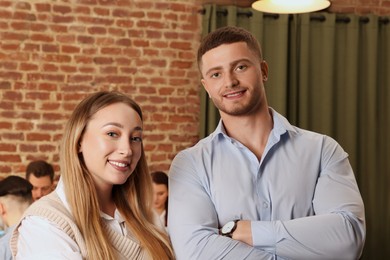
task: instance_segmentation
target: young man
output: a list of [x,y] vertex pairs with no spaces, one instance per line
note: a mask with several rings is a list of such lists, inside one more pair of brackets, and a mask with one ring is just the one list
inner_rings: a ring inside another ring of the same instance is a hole
[[194,146],[179,153],[172,163],[169,176],[170,182],[168,227],[178,260],[200,259],[358,259],[361,254],[365,238],[365,219],[363,202],[347,155],[337,142],[329,137],[292,126],[285,118],[268,106],[264,85],[268,76],[268,64],[263,60],[260,47],[254,36],[242,28],[224,27],[212,32],[202,40],[198,53],[198,63],[202,78],[202,83],[221,115],[221,121],[214,132]]
[[0,259],[7,260],[12,259],[11,250],[9,244],[12,233],[15,226],[19,221],[27,207],[32,203],[32,185],[28,181],[21,177],[17,176],[9,176],[0,182],[0,215],[2,220],[6,227],[5,234],[0,240]]
[[35,201],[46,195],[50,193],[53,189],[54,170],[52,165],[43,160],[34,161],[30,162],[26,169],[26,178],[33,186],[32,194],[34,202]]

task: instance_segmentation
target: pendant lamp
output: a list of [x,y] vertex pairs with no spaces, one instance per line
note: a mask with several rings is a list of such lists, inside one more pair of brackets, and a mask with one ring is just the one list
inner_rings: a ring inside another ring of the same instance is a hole
[[330,1],[324,0],[260,0],[252,3],[252,8],[259,11],[267,13],[277,13],[282,14],[303,13],[312,12],[324,9],[330,6]]

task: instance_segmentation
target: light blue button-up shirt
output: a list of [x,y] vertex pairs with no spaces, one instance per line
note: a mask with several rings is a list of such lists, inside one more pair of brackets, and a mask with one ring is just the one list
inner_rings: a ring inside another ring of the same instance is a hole
[[[329,137],[292,126],[285,118],[271,109],[274,125],[262,157],[261,161],[247,148],[239,142],[227,136],[221,121],[214,132],[194,146],[180,152],[173,160],[169,175],[169,232],[178,260],[245,259],[357,259],[361,254],[365,237],[365,225],[364,206],[347,154],[336,141]],[[233,239],[218,235],[218,229],[227,222],[234,219],[251,220],[253,247]]]

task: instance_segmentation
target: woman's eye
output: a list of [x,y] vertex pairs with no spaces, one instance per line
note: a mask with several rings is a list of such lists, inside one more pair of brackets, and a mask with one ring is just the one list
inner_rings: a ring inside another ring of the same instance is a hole
[[142,137],[132,137],[131,140],[133,142],[142,142]]
[[108,132],[107,135],[111,137],[114,137],[119,136],[114,132]]

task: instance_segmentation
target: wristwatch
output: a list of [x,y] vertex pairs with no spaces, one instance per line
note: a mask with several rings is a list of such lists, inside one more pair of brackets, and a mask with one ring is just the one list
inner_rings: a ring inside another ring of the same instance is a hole
[[226,236],[231,238],[233,234],[233,233],[237,227],[237,222],[240,220],[236,219],[238,220],[233,220],[226,223],[221,229],[221,235]]

